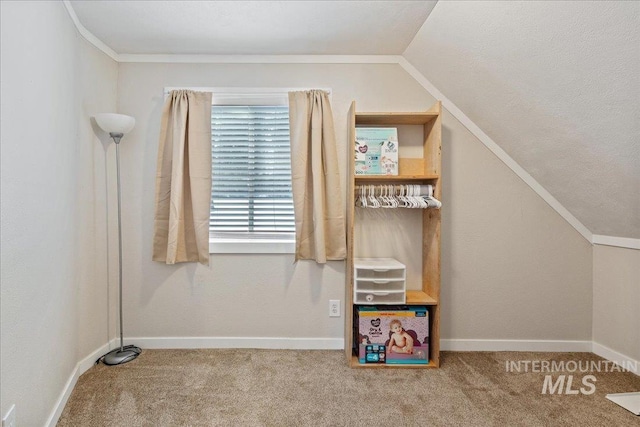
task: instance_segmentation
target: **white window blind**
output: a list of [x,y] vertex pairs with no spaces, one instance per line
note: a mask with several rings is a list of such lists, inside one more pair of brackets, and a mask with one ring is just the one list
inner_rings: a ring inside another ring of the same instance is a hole
[[288,238],[295,232],[291,185],[290,151],[288,106],[228,105],[213,105],[211,122],[212,130],[212,197],[210,216],[210,232],[213,238],[256,239]]

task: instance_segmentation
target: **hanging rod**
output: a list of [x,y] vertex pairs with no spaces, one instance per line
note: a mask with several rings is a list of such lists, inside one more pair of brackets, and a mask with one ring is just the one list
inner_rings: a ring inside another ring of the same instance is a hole
[[415,185],[382,184],[378,185],[360,185],[355,187],[356,195],[354,202],[356,207],[371,208],[434,208],[438,209],[442,206],[441,202],[433,197],[433,185]]

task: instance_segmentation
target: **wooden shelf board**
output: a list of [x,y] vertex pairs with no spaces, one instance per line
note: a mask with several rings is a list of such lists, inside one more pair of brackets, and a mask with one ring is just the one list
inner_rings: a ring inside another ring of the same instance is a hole
[[434,112],[399,112],[395,113],[383,112],[369,112],[365,113],[356,113],[355,120],[356,125],[422,125],[430,122],[438,117],[440,113]]
[[419,181],[434,180],[439,179],[439,175],[433,174],[428,175],[355,175],[355,182],[374,181],[386,181],[390,182],[397,181]]
[[434,305],[438,305],[437,300],[433,298],[424,292],[423,291],[407,290],[406,293],[406,300],[407,304],[417,304]]
[[430,369],[437,368],[436,363],[431,359],[428,364],[377,364],[373,363],[365,364],[360,364],[358,358],[354,355],[353,355],[350,362],[350,366],[353,368],[374,369],[386,369],[390,368],[409,369]]

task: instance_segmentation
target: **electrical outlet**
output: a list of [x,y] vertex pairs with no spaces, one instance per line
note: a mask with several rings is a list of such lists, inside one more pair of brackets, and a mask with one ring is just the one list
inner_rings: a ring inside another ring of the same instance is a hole
[[340,300],[330,300],[329,303],[329,316],[332,317],[340,317]]
[[16,425],[15,404],[11,406],[11,407],[2,420],[2,427],[16,427]]

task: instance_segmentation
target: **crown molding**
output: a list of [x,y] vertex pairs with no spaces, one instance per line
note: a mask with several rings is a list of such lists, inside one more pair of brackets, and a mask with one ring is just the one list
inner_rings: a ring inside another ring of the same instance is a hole
[[69,0],[63,0],[62,2],[66,9],[70,17],[76,28],[82,37],[97,48],[117,62],[120,62],[119,55],[99,39],[95,35],[85,28],[79,20]]
[[640,250],[640,239],[618,237],[614,236],[598,235],[593,235],[593,244],[596,245],[612,246],[617,247]]
[[398,55],[200,55],[196,54],[188,55],[162,54],[152,54],[148,55],[136,54],[119,54],[119,62],[152,63],[204,63],[227,64],[339,64],[398,64],[402,57]]

